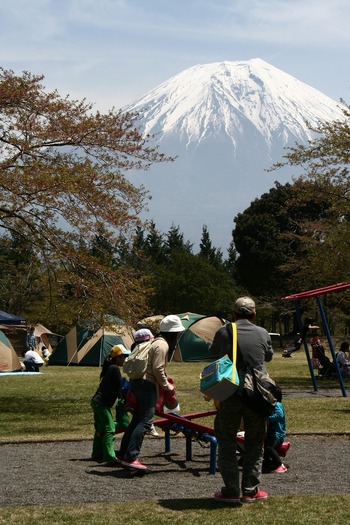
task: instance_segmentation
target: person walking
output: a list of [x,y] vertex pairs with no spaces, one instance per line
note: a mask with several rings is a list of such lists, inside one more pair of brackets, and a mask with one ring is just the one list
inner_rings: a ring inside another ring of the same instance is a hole
[[105,358],[100,376],[100,382],[96,392],[92,398],[91,405],[94,416],[94,434],[92,454],[92,459],[99,462],[105,462],[107,466],[111,466],[116,463],[116,457],[114,448],[116,424],[112,415],[111,409],[117,399],[121,397],[122,381],[122,376],[120,370],[126,358],[131,352],[121,344],[112,347],[109,355]]
[[164,317],[160,324],[160,332],[153,340],[148,355],[148,361],[146,373],[142,378],[131,380],[131,391],[135,398],[136,402],[132,419],[122,438],[118,459],[122,466],[139,470],[147,470],[147,466],[141,463],[138,458],[141,450],[145,434],[150,431],[155,414],[157,399],[162,388],[165,393],[171,393],[175,387],[168,379],[165,371],[167,363],[171,358],[177,344],[177,341],[181,333],[185,330],[179,317],[175,315],[169,315]]
[[[253,503],[267,498],[268,494],[259,488],[261,475],[264,449],[264,442],[267,418],[261,416],[245,405],[242,396],[241,387],[225,401],[220,402],[214,424],[215,434],[218,441],[218,467],[224,483],[223,487],[215,493],[214,500],[237,504],[242,503]],[[255,325],[256,315],[256,309],[254,301],[248,297],[239,297],[234,304],[233,317],[237,327],[237,369],[240,379],[240,384],[243,385],[245,372],[250,368],[266,371],[264,363],[272,360],[273,354],[271,339],[267,331],[263,328]],[[232,324],[228,324],[217,331],[209,350],[210,355],[215,358],[220,358],[227,354],[232,358]],[[240,483],[238,463],[236,454],[237,444],[236,436],[243,419],[245,434],[245,452],[242,470],[242,478]]]
[[[131,351],[133,351],[137,346],[138,345],[143,343],[144,342],[154,339],[154,336],[150,329],[144,328],[140,328],[142,329],[137,330],[134,335],[134,342],[131,347]],[[159,434],[156,429],[154,424],[152,422],[152,424],[150,428],[146,433],[154,437],[159,437]]]

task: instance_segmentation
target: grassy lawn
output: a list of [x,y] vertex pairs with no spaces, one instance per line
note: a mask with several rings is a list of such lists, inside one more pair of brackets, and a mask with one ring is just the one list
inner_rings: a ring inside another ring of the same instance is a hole
[[319,496],[291,497],[271,497],[264,503],[234,507],[219,505],[210,499],[163,500],[155,501],[142,501],[137,504],[122,503],[87,504],[75,506],[45,506],[10,508],[0,509],[0,523],[11,523],[11,525],[55,525],[59,524],[72,525],[109,525],[121,523],[137,525],[143,524],[172,525],[180,524],[195,525],[231,524],[240,525],[278,525],[282,523],[286,525],[348,525],[350,497],[346,495],[329,496],[325,495]]
[[[174,500],[141,502],[136,506],[128,503],[92,504],[59,507],[45,506],[0,509],[0,524],[9,522],[13,525],[41,524],[52,525],[60,523],[70,524],[99,525],[121,522],[139,524],[164,523],[208,524],[234,521],[235,525],[257,525],[269,523],[302,524],[331,524],[344,525],[349,523],[350,495],[328,495],[297,497],[272,497],[265,503],[244,506],[239,508],[219,507],[211,501],[204,500],[199,496],[199,500]],[[99,379],[99,369],[86,367],[48,367],[43,368],[43,374],[36,376],[23,374],[0,377],[0,406],[2,421],[0,428],[0,440],[91,438],[93,430],[90,400],[96,389]],[[319,381],[319,392],[314,393],[304,352],[300,351],[290,359],[283,359],[278,352],[268,367],[270,374],[280,385],[285,392],[284,404],[287,417],[287,429],[289,433],[310,432],[349,432],[349,398],[342,397],[338,383],[334,381]],[[198,389],[200,372],[204,363],[171,363],[167,371],[175,380],[182,414],[212,409],[214,405],[205,401]],[[299,392],[300,396],[291,396],[290,391]],[[211,421],[207,417],[204,423],[210,425]],[[322,389],[327,389],[327,395],[323,395]]]
[[[20,372],[17,377],[9,376],[0,377],[1,384],[0,407],[2,418],[0,429],[0,439],[55,438],[92,437],[92,414],[90,406],[90,400],[98,385],[100,369],[92,367],[66,367],[46,366],[41,375],[28,375]],[[283,400],[287,418],[287,431],[291,433],[300,432],[349,432],[348,418],[349,402],[347,397],[342,397],[338,382],[319,380],[319,392],[314,392],[304,352],[300,351],[288,359],[282,358],[280,354],[276,353],[274,360],[268,364],[269,373],[280,385],[286,394]],[[169,363],[168,372],[175,380],[182,414],[209,410],[213,408],[212,404],[205,401],[199,390],[199,375],[204,365],[203,363]],[[290,390],[301,392],[302,397],[287,395]],[[322,389],[327,389],[327,396],[322,395]]]

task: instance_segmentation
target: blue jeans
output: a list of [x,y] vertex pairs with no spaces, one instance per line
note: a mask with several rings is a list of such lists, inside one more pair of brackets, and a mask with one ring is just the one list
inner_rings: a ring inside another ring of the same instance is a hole
[[137,401],[137,406],[134,410],[132,419],[123,436],[120,449],[120,456],[128,460],[134,461],[138,458],[142,445],[145,433],[150,429],[154,418],[157,398],[157,392],[156,385],[149,381],[142,379],[138,379],[131,382],[131,389],[134,393]]

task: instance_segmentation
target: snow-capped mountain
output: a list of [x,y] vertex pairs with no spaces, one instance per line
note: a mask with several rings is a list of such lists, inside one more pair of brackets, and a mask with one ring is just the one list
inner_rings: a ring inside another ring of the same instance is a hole
[[204,223],[207,227],[214,245],[226,250],[230,243],[234,217],[250,205],[251,201],[270,189],[276,179],[283,183],[291,179],[291,171],[267,173],[266,169],[282,158],[285,147],[305,142],[313,136],[306,123],[316,126],[318,122],[344,118],[339,104],[315,89],[303,83],[260,59],[253,59],[248,61],[227,61],[195,66],[180,73],[152,90],[140,99],[123,109],[138,112],[143,116],[141,121],[145,134],[153,134],[161,152],[178,158],[175,162],[153,166],[150,172],[133,174],[130,178],[135,183],[143,183],[153,196],[149,206],[150,212],[143,217],[153,218],[159,231],[167,232],[172,224],[179,226],[186,239],[198,245]]

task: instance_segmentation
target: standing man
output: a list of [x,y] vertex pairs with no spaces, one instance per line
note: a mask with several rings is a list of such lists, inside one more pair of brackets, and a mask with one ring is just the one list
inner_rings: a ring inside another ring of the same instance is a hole
[[[266,425],[267,418],[259,415],[246,406],[243,401],[241,387],[225,401],[220,402],[215,421],[215,431],[218,442],[218,465],[224,484],[221,490],[217,491],[214,496],[215,500],[231,503],[250,503],[267,499],[267,493],[259,489],[262,466]],[[241,385],[243,385],[245,373],[249,367],[266,371],[264,363],[272,360],[273,354],[271,339],[267,331],[263,328],[255,325],[256,313],[254,301],[248,297],[241,297],[235,302],[233,315],[237,328],[237,360],[236,364]],[[232,359],[232,349],[233,343],[232,324],[228,324],[217,331],[209,351],[213,357],[220,358],[227,354]],[[236,435],[243,419],[245,434],[245,455],[242,470],[242,479],[240,484],[236,450],[237,446]]]
[[34,326],[30,326],[28,332],[27,330],[26,345],[26,349],[27,351],[31,350],[34,351],[37,345],[36,337],[34,331],[35,331],[35,327]]

